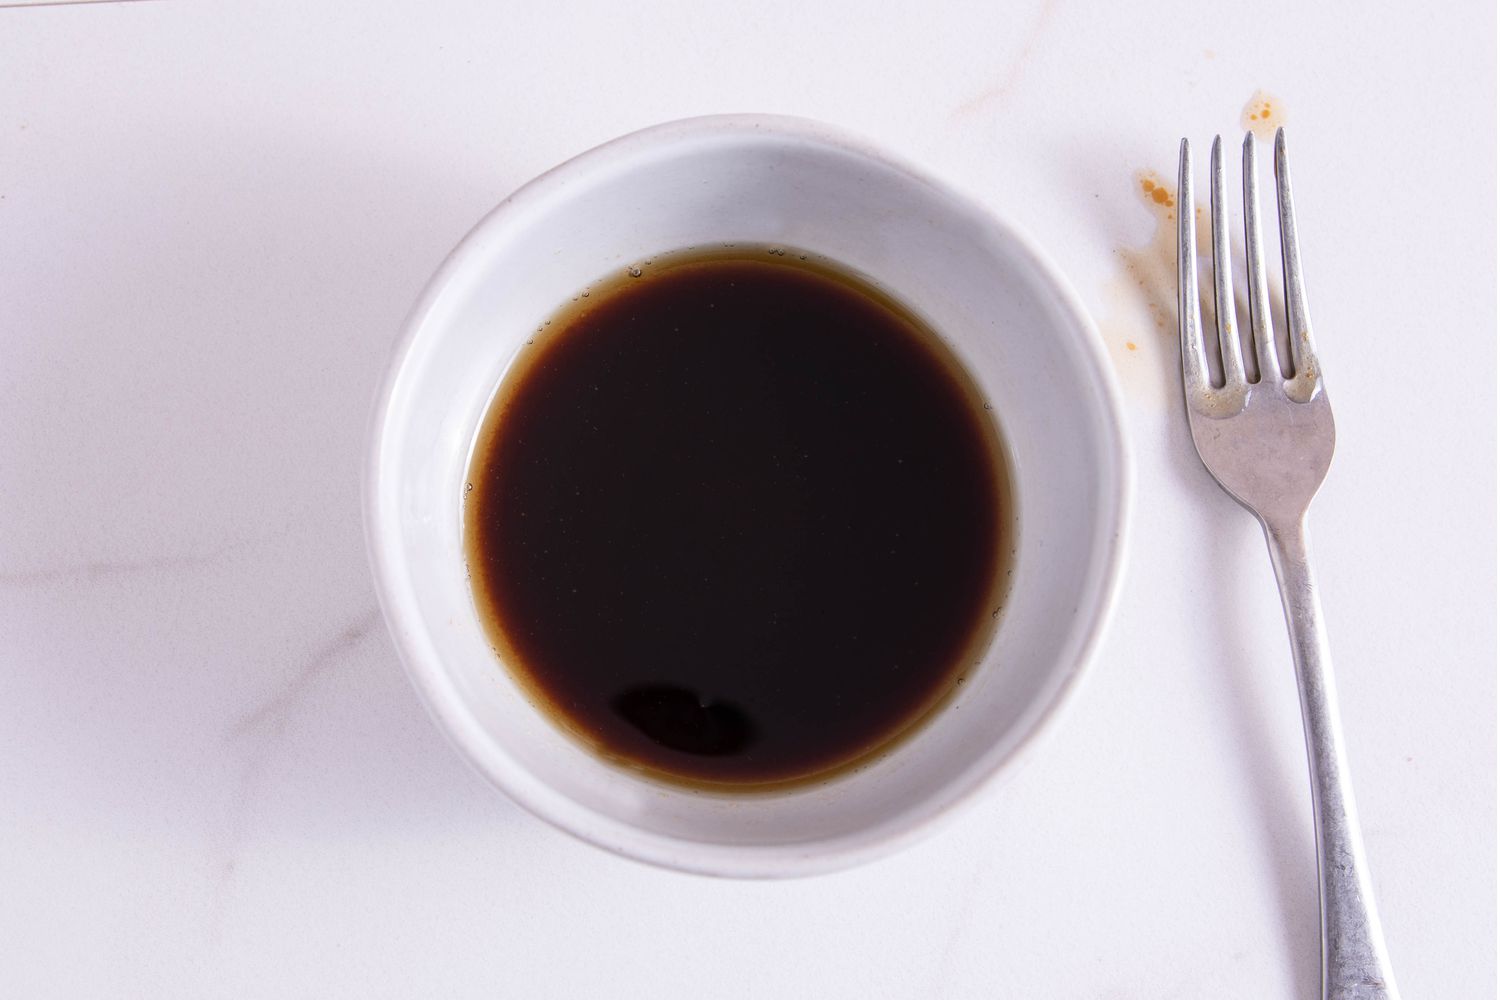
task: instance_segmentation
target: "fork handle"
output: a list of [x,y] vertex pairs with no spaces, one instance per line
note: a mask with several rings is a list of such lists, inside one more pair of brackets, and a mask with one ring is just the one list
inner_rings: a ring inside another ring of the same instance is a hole
[[1312,789],[1320,884],[1323,952],[1323,997],[1327,1000],[1398,1000],[1367,870],[1344,749],[1327,638],[1308,552],[1305,512],[1283,523],[1263,522],[1287,622],[1299,688]]

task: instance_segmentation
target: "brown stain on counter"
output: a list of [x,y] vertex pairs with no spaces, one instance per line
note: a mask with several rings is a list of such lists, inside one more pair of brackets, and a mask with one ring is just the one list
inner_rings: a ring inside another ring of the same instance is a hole
[[1254,133],[1258,139],[1269,141],[1274,138],[1276,130],[1286,124],[1287,114],[1284,104],[1277,98],[1258,89],[1243,108],[1240,118],[1240,125],[1243,130]]
[[[1179,207],[1175,188],[1154,171],[1137,171],[1132,184],[1139,203],[1155,222],[1148,242],[1115,250],[1120,269],[1105,288],[1105,308],[1098,323],[1123,386],[1131,397],[1163,405],[1179,396],[1177,364],[1176,299],[1176,231]],[[1195,210],[1200,255],[1210,252],[1206,210],[1200,205]]]
[[1175,207],[1175,198],[1156,174],[1141,172],[1137,178],[1143,193],[1148,200],[1156,205],[1163,206],[1169,210]]

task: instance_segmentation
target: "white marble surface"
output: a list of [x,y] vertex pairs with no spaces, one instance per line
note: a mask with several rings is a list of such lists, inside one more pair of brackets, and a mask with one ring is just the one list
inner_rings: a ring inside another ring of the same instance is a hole
[[[1339,453],[1313,525],[1368,849],[1396,969],[1408,997],[1481,997],[1495,992],[1495,7],[1483,2],[1390,6],[1276,3],[993,4],[600,2],[592,4],[160,2],[0,10],[0,835],[0,995],[20,997],[907,997],[1312,998],[1318,966],[1314,861],[1296,699],[1269,566],[1255,527],[1208,479],[1191,451],[1170,385],[1171,341],[1151,320],[1156,224],[1135,172],[1173,170],[1177,137],[1236,131],[1245,102],[1261,87],[1285,105],[1311,290],[1340,430]],[[446,250],[492,203],[539,170],[612,135],[663,119],[729,109],[800,113],[853,127],[953,179],[1040,237],[1094,311],[1121,370],[1138,462],[1139,500],[1123,601],[1092,677],[1064,724],[1016,778],[929,843],[856,872],[791,883],[730,883],[653,871],[575,843],[518,810],[468,772],[421,712],[375,611],[359,523],[358,480],[367,403],[404,311]]]

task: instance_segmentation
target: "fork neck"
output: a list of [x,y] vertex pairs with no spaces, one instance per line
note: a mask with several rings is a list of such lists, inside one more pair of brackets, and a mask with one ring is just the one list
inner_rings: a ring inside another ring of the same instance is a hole
[[1282,561],[1288,559],[1300,561],[1305,565],[1309,557],[1307,517],[1306,510],[1274,515],[1260,518],[1279,580],[1282,576]]

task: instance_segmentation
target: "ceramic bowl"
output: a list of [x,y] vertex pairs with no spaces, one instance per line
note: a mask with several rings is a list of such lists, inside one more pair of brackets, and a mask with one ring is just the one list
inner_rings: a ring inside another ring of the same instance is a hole
[[[443,732],[483,775],[536,815],[609,851],[673,868],[728,876],[791,876],[848,866],[907,844],[1006,772],[1075,690],[1106,621],[1123,559],[1130,467],[1112,372],[1091,322],[1064,279],[1029,239],[941,181],[827,125],[782,117],[737,114],[679,121],[643,130],[590,150],[528,183],[485,217],[444,262],[411,314],[376,403],[365,484],[367,537],[380,603],[415,687]],[[754,794],[719,794],[673,786],[611,764],[583,748],[534,707],[491,648],[474,610],[463,562],[461,504],[466,465],[486,402],[529,336],[544,319],[590,284],[661,252],[728,242],[782,245],[824,255],[888,291],[938,330],[989,402],[1008,447],[1019,523],[1012,592],[983,660],[956,695],[888,755],[818,784]]]

